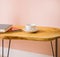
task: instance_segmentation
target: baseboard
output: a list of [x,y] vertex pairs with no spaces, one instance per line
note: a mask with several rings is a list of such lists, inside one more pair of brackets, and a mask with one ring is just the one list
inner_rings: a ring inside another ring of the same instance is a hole
[[[54,57],[52,56],[41,54],[34,53],[30,52],[22,51],[22,50],[10,49],[10,53],[9,57]],[[6,56],[7,52],[7,48],[4,48],[4,56]],[[0,55],[2,55],[2,51],[1,53],[2,49],[0,46]]]

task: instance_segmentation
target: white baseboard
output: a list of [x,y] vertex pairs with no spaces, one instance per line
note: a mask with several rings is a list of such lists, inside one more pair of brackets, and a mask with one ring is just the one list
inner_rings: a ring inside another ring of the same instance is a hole
[[[40,54],[29,52],[18,50],[14,49],[10,49],[10,53],[9,57],[54,57],[52,56],[42,54]],[[7,52],[7,48],[4,48],[4,56],[6,56]],[[0,46],[0,55],[2,55],[2,48]]]

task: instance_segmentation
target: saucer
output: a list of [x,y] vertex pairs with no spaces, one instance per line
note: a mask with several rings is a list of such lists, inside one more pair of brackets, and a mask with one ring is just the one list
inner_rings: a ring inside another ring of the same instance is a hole
[[22,29],[26,32],[37,32],[39,30],[36,29],[32,30]]

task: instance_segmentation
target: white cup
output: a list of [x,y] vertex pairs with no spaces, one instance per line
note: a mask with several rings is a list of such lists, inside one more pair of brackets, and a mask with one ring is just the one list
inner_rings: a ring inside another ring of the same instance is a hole
[[28,24],[25,26],[25,30],[29,31],[33,30],[31,31],[36,30],[36,25],[34,24]]

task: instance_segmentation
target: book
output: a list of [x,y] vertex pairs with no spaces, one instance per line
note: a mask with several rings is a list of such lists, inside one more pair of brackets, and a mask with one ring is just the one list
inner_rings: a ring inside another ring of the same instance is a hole
[[11,26],[13,25],[8,24],[0,24],[0,32],[6,32],[13,27]]

